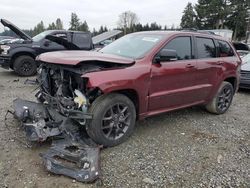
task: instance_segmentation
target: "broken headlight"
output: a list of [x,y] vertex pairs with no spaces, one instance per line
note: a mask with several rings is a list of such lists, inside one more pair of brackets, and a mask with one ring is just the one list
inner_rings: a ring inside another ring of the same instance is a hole
[[1,54],[7,55],[9,51],[10,47],[11,46],[5,45],[0,45],[0,48]]

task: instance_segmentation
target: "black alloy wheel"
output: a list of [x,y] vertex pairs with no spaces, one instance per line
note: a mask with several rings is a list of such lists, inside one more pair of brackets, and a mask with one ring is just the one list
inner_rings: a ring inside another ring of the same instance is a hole
[[205,106],[207,110],[208,111],[215,114],[222,114],[226,112],[229,108],[232,102],[234,94],[234,89],[231,83],[224,81],[223,81],[220,86],[217,92],[210,102]]
[[136,112],[134,103],[126,96],[122,94],[116,93],[111,93],[109,94],[105,94],[97,98],[91,105],[89,111],[93,116],[92,120],[89,121],[86,126],[86,130],[88,134],[96,143],[104,146],[105,147],[111,147],[120,144],[126,140],[132,133],[135,125],[136,117]]
[[120,138],[126,133],[131,122],[131,115],[128,109],[130,108],[125,104],[118,103],[113,105],[112,105],[106,112],[103,118],[102,127],[103,134],[104,134],[106,138],[112,140],[116,140]]
[[13,67],[13,69],[18,75],[23,76],[30,76],[34,75],[37,71],[37,65],[33,57],[27,55],[23,55],[18,57],[14,60]]
[[229,108],[230,105],[232,100],[233,94],[231,87],[230,88],[227,84],[227,86],[225,86],[219,94],[218,98],[217,107],[220,111],[224,112],[225,111]]

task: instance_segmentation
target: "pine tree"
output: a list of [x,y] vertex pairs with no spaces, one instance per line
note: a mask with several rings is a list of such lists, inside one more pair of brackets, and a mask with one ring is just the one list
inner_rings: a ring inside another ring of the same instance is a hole
[[230,5],[230,13],[226,22],[226,25],[235,32],[233,37],[235,41],[238,37],[239,39],[245,36],[247,31],[248,20],[250,17],[250,1],[248,0],[230,0],[231,4]]
[[185,8],[183,12],[183,15],[181,19],[181,25],[180,23],[181,28],[195,28],[197,27],[196,20],[196,15],[194,11],[194,9],[192,3],[189,2]]
[[161,25],[159,25],[155,22],[154,22],[150,24],[150,30],[161,30]]
[[198,0],[198,4],[195,7],[195,9],[197,13],[197,24],[200,30],[201,29],[213,29],[224,28],[224,24],[226,17],[228,13],[228,5],[229,1],[227,0]]
[[49,30],[53,30],[57,29],[55,23],[53,22],[50,24],[49,25],[47,29]]
[[45,27],[43,21],[41,21],[41,22],[37,24],[34,28],[33,32],[33,36],[34,36],[44,31],[45,31]]
[[69,30],[79,30],[80,24],[81,26],[80,20],[77,15],[76,13],[71,13],[71,17],[70,26]]
[[88,25],[86,21],[84,21],[84,22],[80,24],[80,26],[75,30],[84,31],[89,31],[89,29]]
[[57,18],[56,22],[55,26],[56,24],[56,29],[61,30],[63,29],[63,23],[60,18]]

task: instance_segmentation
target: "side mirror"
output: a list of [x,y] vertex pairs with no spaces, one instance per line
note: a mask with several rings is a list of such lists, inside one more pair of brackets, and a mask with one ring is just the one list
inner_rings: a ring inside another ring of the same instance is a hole
[[43,45],[46,47],[48,47],[50,44],[52,42],[46,39],[45,40]]
[[166,49],[162,49],[155,58],[155,62],[159,62],[157,63],[164,61],[173,61],[177,60],[177,54],[176,50]]

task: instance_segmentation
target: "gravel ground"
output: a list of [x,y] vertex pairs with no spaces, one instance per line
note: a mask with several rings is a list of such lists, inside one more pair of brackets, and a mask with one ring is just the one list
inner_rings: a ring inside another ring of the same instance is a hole
[[116,147],[112,148],[103,149],[101,153],[101,163],[102,175],[101,179],[92,184],[83,184],[66,177],[51,174],[46,171],[38,154],[49,148],[50,143],[45,143],[32,148],[28,148],[13,137],[15,135],[22,136],[23,132],[18,129],[18,123],[10,115],[8,119],[9,128],[7,129],[4,123],[4,116],[6,112],[10,107],[13,99],[18,97],[26,99],[34,99],[34,86],[24,85],[25,78],[18,77],[11,71],[0,69],[0,90],[1,94],[0,117],[0,187],[36,188],[49,187],[79,187],[83,188],[88,187],[219,187],[250,187],[250,91],[241,91],[237,93],[230,109],[226,114],[218,116],[209,114],[199,107],[195,107],[164,114],[157,116],[138,122],[133,135],[128,141]]

